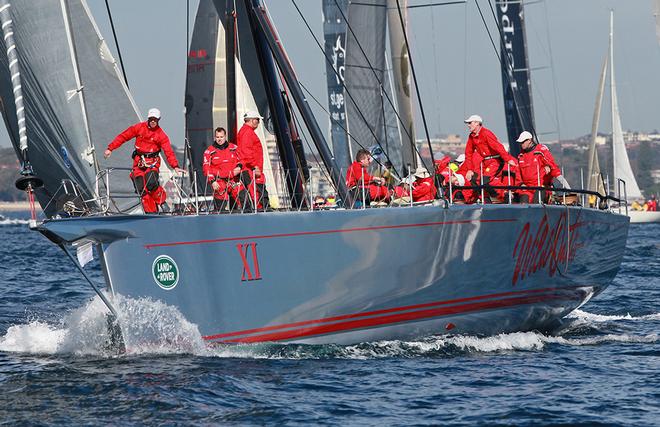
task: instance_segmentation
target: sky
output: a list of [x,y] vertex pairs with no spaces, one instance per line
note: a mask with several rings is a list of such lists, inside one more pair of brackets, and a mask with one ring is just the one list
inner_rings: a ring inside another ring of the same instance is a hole
[[[570,139],[590,132],[600,68],[607,52],[609,29],[609,9],[615,10],[615,67],[621,115],[624,129],[652,131],[660,128],[660,47],[656,38],[653,0],[539,0],[525,5],[526,26],[530,67],[532,71],[532,90],[537,130],[542,140]],[[450,133],[467,134],[463,119],[472,114],[481,114],[485,124],[502,139],[506,139],[499,63],[474,0],[468,0],[465,4],[409,9],[409,37],[423,105],[431,136]],[[186,2],[179,0],[109,0],[110,6],[131,91],[142,114],[155,105],[164,113],[161,124],[171,137],[173,144],[180,146],[183,140],[186,43],[186,30],[191,32],[198,0],[190,0],[190,27],[186,28]],[[299,78],[321,101],[326,102],[324,58],[290,0],[265,0]],[[321,0],[295,0],[318,38],[322,40]],[[114,53],[115,49],[104,0],[87,0],[103,35]],[[320,108],[314,107],[321,129],[328,129],[328,118]],[[602,132],[610,132],[610,118],[604,112],[600,128]],[[415,108],[417,117],[416,126],[418,136],[424,135],[417,102]],[[0,146],[9,146],[9,139],[3,126],[0,130]],[[430,0],[410,0],[410,5],[438,3]],[[485,14],[490,31],[495,31],[492,15]],[[488,1],[478,0],[482,10],[488,11]],[[605,97],[603,111],[609,110],[609,96]]]

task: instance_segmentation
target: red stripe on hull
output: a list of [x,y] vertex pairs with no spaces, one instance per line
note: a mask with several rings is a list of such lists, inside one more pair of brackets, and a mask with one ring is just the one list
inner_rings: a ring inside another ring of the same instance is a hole
[[465,304],[399,313],[383,316],[315,326],[238,338],[218,341],[228,343],[247,343],[288,340],[305,337],[350,331],[413,321],[417,321],[430,318],[455,314],[462,314],[470,312],[523,305],[553,300],[580,299],[574,295],[535,295],[499,300],[478,302],[469,304]]
[[397,312],[415,310],[443,305],[458,304],[466,302],[526,294],[534,294],[564,290],[572,290],[575,288],[567,287],[561,288],[544,288],[540,289],[515,291],[470,297],[412,305],[359,313],[350,314],[290,323],[225,333],[204,336],[203,339],[208,340],[213,340],[242,335],[248,335],[263,332],[286,329],[315,324],[328,323],[343,320],[364,317],[368,317]]

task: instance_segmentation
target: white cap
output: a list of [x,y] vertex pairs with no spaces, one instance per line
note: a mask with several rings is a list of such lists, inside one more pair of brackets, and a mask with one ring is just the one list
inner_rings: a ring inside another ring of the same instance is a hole
[[418,167],[415,171],[413,175],[416,177],[421,178],[427,178],[431,176],[427,169],[423,167]]
[[465,160],[465,154],[461,154],[454,160],[459,163],[463,163]]
[[150,108],[147,115],[147,118],[155,118],[160,119],[161,117],[161,113],[159,109],[155,108]]
[[483,123],[483,119],[478,115],[472,115],[463,121],[466,123],[469,123],[475,121],[480,122],[478,123]]
[[521,143],[529,139],[533,139],[533,135],[529,132],[527,131],[523,131],[520,135],[517,140],[518,143]]
[[263,117],[259,115],[259,113],[257,111],[251,110],[249,111],[248,111],[243,115],[243,119],[252,119],[254,118],[263,119]]

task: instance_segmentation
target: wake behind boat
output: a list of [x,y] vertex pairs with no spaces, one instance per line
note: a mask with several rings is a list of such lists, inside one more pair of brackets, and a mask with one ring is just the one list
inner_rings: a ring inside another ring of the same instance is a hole
[[[490,334],[552,328],[566,315],[605,289],[619,270],[628,230],[628,217],[608,209],[613,197],[580,191],[600,198],[599,209],[586,208],[583,200],[559,204],[453,204],[452,190],[433,201],[377,207],[364,202],[354,209],[344,179],[319,128],[265,7],[258,0],[228,1],[220,11],[216,2],[201,1],[199,15],[207,29],[196,25],[194,43],[208,42],[208,48],[196,47],[193,59],[205,58],[188,70],[188,110],[204,124],[196,129],[213,129],[213,111],[227,111],[226,123],[229,135],[235,134],[237,106],[261,113],[269,124],[264,131],[273,135],[280,160],[265,169],[271,195],[278,205],[274,211],[214,213],[204,208],[205,187],[200,165],[204,136],[190,146],[192,186],[184,193],[179,182],[166,175],[161,182],[176,194],[169,199],[175,213],[147,215],[133,213],[138,202],[127,194],[125,172],[123,186],[114,187],[118,176],[94,154],[103,148],[94,144],[111,140],[115,130],[96,127],[103,99],[90,88],[111,89],[118,107],[134,106],[84,1],[54,2],[48,12],[40,5],[40,14],[51,19],[51,41],[58,49],[34,42],[46,29],[31,20],[37,6],[28,1],[9,3],[0,0],[6,48],[21,55],[25,46],[30,49],[20,62],[4,57],[0,73],[5,119],[24,167],[21,185],[42,204],[49,218],[32,226],[64,250],[114,314],[112,298],[106,298],[82,268],[95,246],[110,295],[154,298],[175,307],[190,321],[195,323],[208,343],[283,341],[311,343],[351,343],[368,340],[399,339],[446,333]],[[303,123],[320,157],[325,176],[344,205],[318,209],[310,201],[317,189],[306,175],[300,138]],[[53,132],[58,139],[43,138],[40,131],[30,144],[20,136],[36,125],[72,132],[70,137]],[[40,59],[55,51],[70,57],[57,67],[42,67]],[[78,44],[91,45],[102,46],[77,63]],[[87,86],[79,70],[103,68]],[[203,94],[199,86],[226,89],[225,96]],[[116,117],[117,132],[132,123],[132,117]],[[44,99],[50,101],[49,120],[42,120]],[[39,82],[57,82],[46,92]],[[19,106],[18,97],[36,101]],[[53,76],[75,75],[70,82]],[[218,109],[211,98],[225,100]],[[207,56],[224,58],[207,64]],[[19,64],[31,71],[20,75]],[[248,90],[237,92],[237,81]],[[78,257],[74,257],[70,245],[75,245]],[[24,82],[17,84],[16,71]]]

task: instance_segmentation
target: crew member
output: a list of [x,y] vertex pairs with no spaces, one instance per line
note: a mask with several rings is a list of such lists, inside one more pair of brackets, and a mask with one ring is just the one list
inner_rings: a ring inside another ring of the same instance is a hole
[[215,128],[214,143],[205,150],[203,157],[203,172],[207,179],[211,184],[214,191],[214,206],[216,211],[220,212],[226,209],[233,210],[237,205],[237,201],[241,201],[241,206],[243,206],[247,197],[247,193],[240,180],[241,166],[237,153],[238,147],[234,144],[229,143],[226,138],[226,130],[221,127]]
[[360,200],[366,205],[373,201],[386,201],[389,197],[386,185],[386,179],[382,177],[373,177],[368,173],[367,169],[371,161],[371,155],[369,151],[365,149],[359,149],[356,155],[356,160],[349,166],[346,177],[346,184],[349,190],[349,206],[354,205],[354,202]]
[[185,173],[180,167],[171,146],[169,138],[159,125],[161,113],[157,108],[153,108],[148,111],[147,121],[138,123],[129,127],[118,135],[114,139],[108,146],[104,153],[104,158],[109,158],[112,152],[126,142],[135,138],[135,149],[132,155],[133,159],[132,170],[130,176],[134,184],[136,191],[140,196],[144,213],[157,213],[159,207],[166,201],[166,193],[159,182],[160,152],[163,151],[169,165],[174,168],[177,173]]
[[413,202],[433,201],[436,197],[437,191],[433,176],[423,167],[418,167],[414,173],[415,180],[412,186],[412,196]]
[[[547,146],[536,142],[530,132],[524,130],[516,141],[521,144],[521,152],[518,157],[518,160],[521,185],[537,187],[542,186],[551,187],[553,179],[557,179],[565,189],[570,187],[562,174]],[[521,203],[534,203],[538,200],[538,196],[534,190],[518,190]],[[547,195],[543,199],[547,199]]]
[[262,144],[255,131],[263,118],[255,111],[249,111],[243,115],[244,123],[237,135],[238,155],[242,163],[241,181],[248,191],[249,197],[246,202],[245,211],[253,210],[250,202],[255,196],[255,183],[256,187],[257,202],[255,203],[256,209],[262,208],[267,209],[269,206],[269,197],[265,185],[265,176],[263,172],[263,149]]
[[[512,166],[517,166],[516,159],[508,153],[492,131],[483,126],[483,119],[478,115],[473,115],[463,121],[467,124],[470,133],[467,142],[465,152],[465,167],[466,171],[465,176],[466,181],[470,181],[475,185],[505,185],[501,179],[501,173],[507,163]],[[481,158],[481,164],[474,163],[474,156],[476,152]],[[488,190],[489,195],[496,197],[497,193],[492,189]],[[478,179],[482,169],[483,173],[481,179]]]

